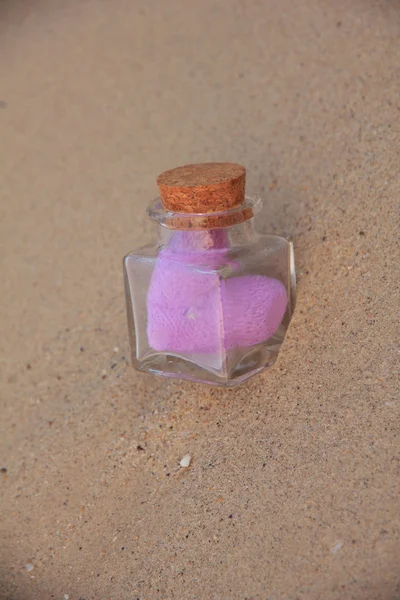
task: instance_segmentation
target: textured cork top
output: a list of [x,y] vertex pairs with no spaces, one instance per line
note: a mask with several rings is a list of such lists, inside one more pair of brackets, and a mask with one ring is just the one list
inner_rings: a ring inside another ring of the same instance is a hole
[[243,203],[245,195],[245,183],[246,171],[243,166],[232,163],[203,163],[199,164],[190,164],[166,171],[157,178],[158,185],[162,202],[166,209],[174,212],[193,213],[203,213],[218,212],[231,209]]

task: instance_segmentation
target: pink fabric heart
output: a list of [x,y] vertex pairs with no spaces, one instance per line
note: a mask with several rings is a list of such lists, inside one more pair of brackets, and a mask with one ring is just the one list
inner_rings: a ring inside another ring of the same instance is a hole
[[[210,243],[209,232],[200,232],[196,242],[195,232],[180,232],[180,236],[175,237],[170,245],[160,252],[152,277],[147,300],[148,312],[148,323],[147,330],[150,346],[157,351],[168,351],[180,353],[220,353],[230,349],[246,347],[266,341],[277,331],[285,313],[288,299],[285,287],[279,280],[260,275],[239,275],[224,279],[211,270],[225,263],[226,243],[222,237],[215,237]],[[232,260],[229,264],[233,272],[240,267],[237,262]],[[212,244],[212,248],[204,252],[204,243]],[[213,234],[224,234],[218,231]]]

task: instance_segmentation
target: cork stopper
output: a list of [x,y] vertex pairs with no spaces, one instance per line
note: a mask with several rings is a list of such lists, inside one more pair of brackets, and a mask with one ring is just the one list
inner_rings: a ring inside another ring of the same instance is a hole
[[243,166],[232,163],[203,163],[201,164],[190,164],[166,171],[157,177],[157,182],[160,192],[162,203],[170,212],[200,213],[219,212],[230,209],[243,203],[244,199],[246,170]]
[[[176,213],[210,213],[227,211],[243,204],[245,197],[245,183],[246,171],[243,166],[232,163],[203,163],[201,164],[190,164],[166,171],[157,178],[162,203],[167,210]],[[237,214],[224,217],[208,217],[204,219],[203,227],[230,225],[243,220],[243,216]],[[186,220],[187,226],[191,223]]]

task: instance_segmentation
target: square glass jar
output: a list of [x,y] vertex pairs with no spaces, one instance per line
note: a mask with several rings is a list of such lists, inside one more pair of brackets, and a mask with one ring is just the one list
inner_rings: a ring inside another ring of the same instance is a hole
[[124,273],[129,331],[133,366],[138,370],[169,377],[177,377],[210,384],[233,387],[274,363],[284,339],[294,309],[295,291],[295,272],[293,244],[284,237],[257,233],[255,218],[262,202],[256,197],[246,197],[242,204],[229,210],[208,214],[174,213],[165,209],[157,198],[148,209],[148,214],[158,225],[158,241],[124,257]]

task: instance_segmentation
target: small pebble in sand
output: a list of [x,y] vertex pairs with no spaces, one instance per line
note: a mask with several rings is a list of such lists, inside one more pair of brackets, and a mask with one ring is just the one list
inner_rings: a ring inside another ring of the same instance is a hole
[[118,353],[120,349],[118,348],[120,347],[115,346],[113,349],[114,353]]
[[335,554],[343,547],[343,543],[342,542],[338,542],[340,543],[335,544],[331,550],[332,553]]
[[25,566],[25,567],[28,572],[32,571],[34,567],[32,563],[27,563]]
[[181,460],[180,462],[180,466],[184,468],[190,467],[189,466],[191,462],[191,458],[190,454],[186,454]]
[[69,600],[69,595],[68,594],[64,594],[64,600]]

